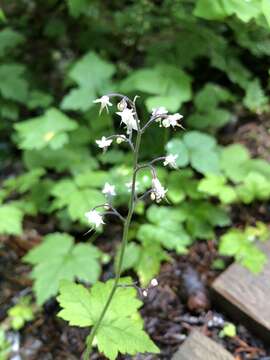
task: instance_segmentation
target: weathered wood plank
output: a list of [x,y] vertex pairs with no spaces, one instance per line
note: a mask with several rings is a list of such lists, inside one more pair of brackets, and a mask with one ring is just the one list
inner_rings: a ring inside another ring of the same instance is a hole
[[192,332],[185,341],[178,351],[173,356],[172,360],[233,360],[233,356],[219,344],[197,331],[192,331]]
[[[256,275],[252,273],[247,269],[236,263],[233,264],[225,271],[213,282],[212,287],[220,296],[221,300],[226,300],[224,304],[227,310],[231,313],[234,318],[240,316],[241,320],[245,320],[247,326],[248,325],[256,325],[252,330],[259,330],[260,334],[266,338],[270,338],[270,241],[261,246],[262,250],[268,255],[268,261],[264,269],[260,274]],[[242,312],[238,315],[236,310],[240,311]],[[249,319],[253,321],[249,324],[250,320]]]

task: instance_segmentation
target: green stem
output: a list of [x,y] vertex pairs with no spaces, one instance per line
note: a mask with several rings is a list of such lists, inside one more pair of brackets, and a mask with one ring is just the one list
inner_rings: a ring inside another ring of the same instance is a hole
[[130,197],[129,201],[129,205],[128,214],[124,226],[122,240],[120,250],[120,254],[113,286],[108,298],[100,315],[98,320],[91,330],[91,332],[87,338],[86,343],[86,349],[83,355],[83,360],[88,360],[92,350],[93,342],[95,336],[106,313],[112,300],[118,286],[121,274],[125,250],[128,240],[128,234],[131,221],[134,210],[135,199],[136,177],[137,172],[136,171],[138,164],[138,159],[139,151],[141,140],[141,135],[142,135],[140,131],[138,131],[134,153],[133,170],[132,184]]

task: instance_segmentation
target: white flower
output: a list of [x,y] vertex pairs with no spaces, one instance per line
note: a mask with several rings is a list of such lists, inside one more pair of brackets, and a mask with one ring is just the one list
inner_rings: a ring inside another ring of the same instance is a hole
[[[162,107],[154,108],[152,110],[152,116],[157,117],[155,116],[161,115],[165,115],[169,112],[168,111],[165,107],[161,106]],[[161,119],[162,118],[157,118],[156,120],[158,123]]]
[[165,197],[168,190],[163,187],[158,179],[159,178],[154,177],[152,180],[152,190],[151,199],[155,198],[155,199],[157,203],[161,201]]
[[110,99],[108,96],[105,95],[93,101],[95,103],[100,103],[101,105],[99,113],[103,112],[104,107],[109,113],[108,106],[112,106],[112,102],[111,104]]
[[174,168],[177,168],[176,160],[178,157],[178,155],[174,155],[170,154],[166,156],[164,161],[163,164],[165,166],[169,165],[170,166]]
[[134,116],[135,114],[133,110],[128,108],[125,108],[123,111],[115,113],[118,114],[121,118],[121,122],[123,122],[127,127],[127,134],[130,134],[133,129],[136,130],[138,130],[137,125],[137,123]]
[[102,193],[109,196],[115,196],[116,194],[115,190],[115,186],[110,184],[107,182],[106,182],[103,188]]
[[176,126],[182,127],[178,122],[179,120],[183,118],[183,116],[181,114],[177,113],[176,114],[170,115],[165,119],[162,122],[163,126],[167,128],[168,127],[172,126],[174,128]]
[[94,225],[95,228],[98,228],[101,224],[105,224],[103,220],[103,218],[98,211],[94,210],[88,211],[90,212],[85,213],[85,217],[86,217],[90,224]]
[[99,148],[106,148],[110,146],[112,142],[112,140],[111,139],[107,139],[105,136],[101,136],[103,137],[99,140],[96,140],[96,144],[97,143]]
[[153,278],[150,283],[151,286],[154,287],[158,286],[158,282],[156,278]]

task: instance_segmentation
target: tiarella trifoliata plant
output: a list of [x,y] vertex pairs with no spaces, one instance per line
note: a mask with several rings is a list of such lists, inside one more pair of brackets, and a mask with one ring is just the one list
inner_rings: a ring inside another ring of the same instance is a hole
[[[126,96],[115,93],[102,96],[93,103],[100,103],[100,115],[104,109],[108,111],[114,97],[119,100],[117,106],[118,110],[116,114],[120,116],[121,120],[120,124],[125,128],[126,134],[116,134],[96,140],[97,146],[105,151],[111,146],[114,140],[117,144],[126,143],[129,147],[133,154],[133,169],[131,182],[126,184],[130,193],[129,197],[128,210],[126,217],[120,213],[113,205],[113,198],[117,196],[116,186],[108,182],[105,183],[102,192],[106,198],[106,202],[88,210],[85,215],[90,225],[90,231],[98,228],[105,224],[105,215],[115,215],[123,224],[123,233],[118,260],[116,266],[115,278],[104,283],[100,282],[93,285],[90,291],[81,285],[67,282],[62,283],[58,300],[62,308],[58,316],[68,321],[70,325],[91,327],[91,331],[86,341],[86,349],[83,356],[84,360],[88,360],[94,344],[98,346],[99,351],[112,360],[120,353],[133,355],[139,352],[160,352],[157,347],[143,330],[143,324],[138,312],[142,304],[137,296],[146,297],[150,288],[158,285],[157,279],[152,279],[147,289],[141,289],[128,278],[121,278],[121,274],[132,216],[137,202],[148,197],[157,203],[166,200],[167,190],[158,179],[155,164],[161,162],[165,166],[176,168],[177,155],[171,154],[159,157],[147,163],[139,164],[139,155],[142,136],[150,126],[158,123],[160,127],[182,127],[179,122],[183,116],[179,114],[171,114],[163,107],[153,109],[150,119],[144,123],[139,119],[136,107],[136,97],[132,100]],[[138,192],[136,179],[139,172],[144,169],[149,169],[152,179],[152,185],[150,189],[143,193]]]

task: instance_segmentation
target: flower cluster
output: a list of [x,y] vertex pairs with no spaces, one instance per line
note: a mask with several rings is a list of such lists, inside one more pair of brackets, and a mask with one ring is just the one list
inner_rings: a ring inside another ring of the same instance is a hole
[[[133,143],[133,135],[134,131],[141,135],[152,123],[159,123],[159,126],[162,126],[166,128],[172,127],[173,128],[182,126],[179,122],[183,116],[178,113],[174,114],[169,114],[167,109],[163,106],[152,109],[150,120],[142,127],[136,111],[135,102],[136,98],[132,101],[126,97],[119,94],[113,94],[109,95],[105,95],[98,99],[94,100],[94,103],[100,104],[100,114],[104,109],[109,113],[109,108],[113,105],[109,99],[114,96],[121,97],[121,99],[117,106],[118,111],[115,113],[121,118],[121,122],[119,123],[125,126],[127,136],[123,134],[112,135],[108,137],[102,136],[102,138],[96,141],[97,146],[105,151],[111,146],[114,140],[115,140],[117,144],[125,143],[129,144],[133,152],[135,152],[135,147]],[[172,168],[177,168],[177,159],[178,155],[172,154],[167,155],[156,159],[151,162],[151,163],[138,166],[133,170],[136,172],[143,168],[148,168],[151,170],[152,178],[152,187],[144,194],[140,198],[144,197],[144,195],[150,195],[150,199],[158,203],[167,198],[166,197],[167,189],[162,185],[156,174],[153,164],[158,161],[162,161],[164,166],[168,166]],[[112,198],[117,195],[116,186],[107,182],[104,185],[102,192],[106,199],[106,203],[99,207],[103,207],[103,212],[98,212],[96,208],[86,213],[85,215],[88,221],[94,228],[98,228],[104,224],[103,216],[107,214],[107,213],[119,216],[122,220],[123,218],[112,205]],[[132,182],[126,184],[128,191],[133,193],[135,203],[139,198],[137,195],[138,191],[138,182],[134,176]]]

